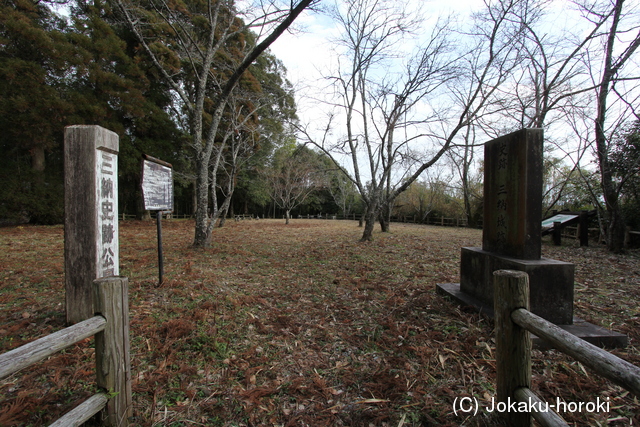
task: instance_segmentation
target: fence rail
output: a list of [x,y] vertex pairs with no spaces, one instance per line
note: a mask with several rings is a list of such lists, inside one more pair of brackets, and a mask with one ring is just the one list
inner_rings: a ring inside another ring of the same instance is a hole
[[[499,270],[494,273],[494,305],[496,340],[497,398],[499,402],[515,401],[520,402],[542,402],[530,389],[531,377],[531,338],[529,332],[548,342],[558,350],[572,357],[602,376],[640,397],[640,368],[563,330],[555,325],[529,311],[529,279],[526,273],[517,271]],[[553,411],[536,411],[532,413],[522,412],[508,412],[504,414],[511,426],[530,426],[531,416],[544,426],[568,426],[566,422]],[[544,407],[536,404],[533,409]]]
[[[393,216],[390,222],[423,224],[428,225],[448,226],[459,227],[468,227],[468,222],[466,218],[442,217],[428,217],[422,220],[417,216]],[[350,220],[360,220],[363,216],[359,214],[342,215],[332,214],[309,215],[298,215],[294,218],[303,219],[317,219]],[[166,214],[166,219],[191,219],[195,216],[188,214]],[[227,217],[237,220],[261,218],[252,214],[237,214]],[[121,220],[136,219],[136,215],[121,213],[119,216]],[[481,220],[477,226],[481,229]]]
[[101,316],[96,316],[46,336],[0,355],[0,379],[3,379],[58,352],[71,346],[84,339],[92,336],[99,332],[103,331],[107,322],[105,318]]
[[0,355],[0,379],[5,378],[87,338],[95,335],[97,385],[105,392],[97,393],[50,425],[55,427],[70,426],[78,426],[99,412],[104,410],[101,420],[102,425],[123,427],[128,425],[128,419],[132,411],[132,406],[129,343],[128,281],[126,277],[109,277],[94,281],[94,307],[97,315]]

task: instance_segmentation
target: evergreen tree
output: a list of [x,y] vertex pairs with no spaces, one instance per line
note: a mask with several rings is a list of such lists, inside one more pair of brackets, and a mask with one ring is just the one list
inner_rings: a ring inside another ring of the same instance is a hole
[[[50,11],[46,4],[23,0],[5,0],[0,5],[0,95],[0,130],[0,181],[4,182],[0,189],[0,218],[13,222],[29,220],[48,223],[59,221],[62,217],[62,196],[61,155],[62,131],[73,106],[63,95],[72,47],[65,35],[65,21]],[[46,157],[51,158],[51,167],[47,168]]]

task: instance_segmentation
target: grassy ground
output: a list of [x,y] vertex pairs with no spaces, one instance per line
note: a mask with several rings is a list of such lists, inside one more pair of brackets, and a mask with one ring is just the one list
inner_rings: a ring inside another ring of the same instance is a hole
[[[215,231],[214,246],[207,250],[192,249],[193,222],[173,220],[164,222],[165,284],[158,288],[155,222],[121,221],[121,273],[130,280],[131,336],[135,426],[385,426],[498,425],[494,416],[482,411],[474,416],[457,416],[452,409],[455,398],[476,397],[484,407],[495,395],[495,351],[492,322],[436,294],[435,283],[458,282],[460,246],[481,246],[481,231],[475,230],[392,224],[392,233],[376,233],[374,243],[357,243],[362,230],[352,221],[293,220],[290,226],[276,220],[242,221]],[[0,228],[0,351],[4,352],[64,326],[63,228],[59,227],[25,227]],[[579,248],[572,241],[559,248],[543,243],[543,256],[576,263],[575,314],[589,321],[629,335],[630,347],[612,352],[640,366],[640,253],[613,256],[600,247]],[[93,340],[87,341],[0,383],[0,426],[48,424],[94,391]],[[639,400],[560,353],[533,351],[533,389],[548,401],[587,402],[610,399],[608,413],[564,413],[565,418],[576,425],[640,425]]]

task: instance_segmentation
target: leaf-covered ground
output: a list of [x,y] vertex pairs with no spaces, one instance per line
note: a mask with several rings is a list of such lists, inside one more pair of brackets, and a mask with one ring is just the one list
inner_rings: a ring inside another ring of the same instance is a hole
[[[165,285],[158,287],[155,222],[121,221],[121,274],[129,277],[134,414],[133,426],[382,426],[499,425],[496,417],[481,410],[477,415],[453,413],[454,399],[475,396],[484,408],[495,395],[495,348],[491,321],[435,293],[435,283],[457,282],[461,246],[481,246],[481,230],[393,224],[391,233],[376,233],[373,243],[358,243],[361,229],[352,221],[296,220],[288,225],[276,220],[243,221],[215,230],[215,245],[207,250],[192,249],[193,221],[164,221]],[[6,351],[64,327],[63,227],[24,227],[0,228],[0,351]],[[576,263],[575,314],[594,323],[629,335],[630,346],[614,353],[640,366],[640,254],[612,255],[597,245],[582,249],[569,240],[560,248],[543,242],[543,256]],[[0,382],[0,425],[47,425],[96,390],[92,339]],[[564,413],[566,420],[577,425],[640,425],[639,399],[556,351],[533,351],[533,389],[547,401],[590,402],[608,400],[610,411],[602,413]]]

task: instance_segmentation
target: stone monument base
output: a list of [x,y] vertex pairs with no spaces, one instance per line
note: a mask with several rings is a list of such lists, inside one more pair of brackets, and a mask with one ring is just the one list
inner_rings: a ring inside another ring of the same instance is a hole
[[493,272],[497,270],[514,270],[526,272],[529,276],[530,296],[530,308],[533,313],[555,324],[562,325],[569,325],[573,323],[574,264],[543,258],[536,260],[525,260],[512,258],[485,251],[480,248],[463,247],[461,251],[460,284],[460,290],[489,306],[493,306]]
[[[580,318],[574,317],[571,324],[558,326],[570,333],[590,343],[599,347],[614,348],[623,348],[627,346],[628,342],[628,338],[626,335],[611,331],[599,326],[590,323]],[[460,284],[454,283],[449,283],[445,284],[436,284],[436,290],[439,294],[451,297],[458,302],[466,306],[469,306],[488,317],[493,318],[493,308],[492,304],[486,304],[476,298],[465,293],[460,290]],[[533,343],[536,348],[542,350],[551,348],[546,342],[532,334]]]

